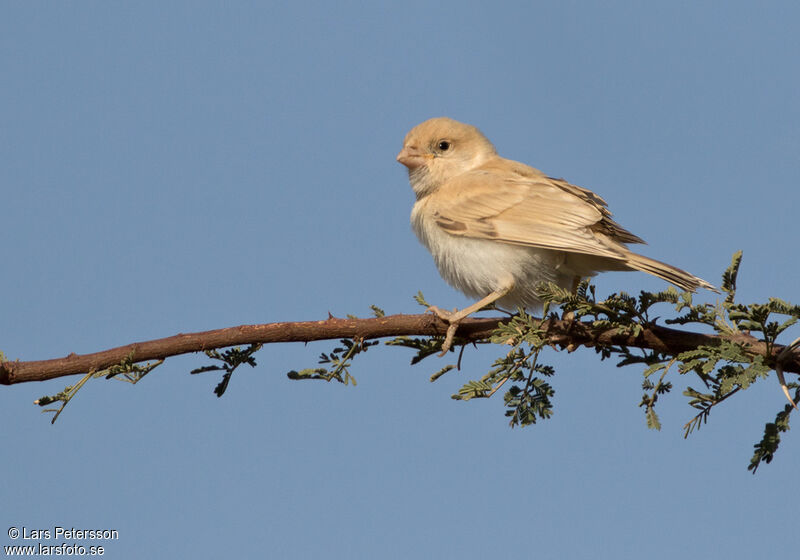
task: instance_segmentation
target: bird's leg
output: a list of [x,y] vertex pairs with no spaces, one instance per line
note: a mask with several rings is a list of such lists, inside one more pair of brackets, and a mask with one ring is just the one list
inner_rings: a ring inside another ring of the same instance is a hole
[[473,313],[494,302],[508,294],[514,287],[513,280],[501,288],[493,292],[477,302],[461,310],[456,310],[452,312],[445,311],[435,306],[431,306],[427,309],[434,313],[441,319],[449,323],[449,325],[444,342],[442,346],[442,351],[439,355],[444,356],[450,348],[456,331],[461,320]]

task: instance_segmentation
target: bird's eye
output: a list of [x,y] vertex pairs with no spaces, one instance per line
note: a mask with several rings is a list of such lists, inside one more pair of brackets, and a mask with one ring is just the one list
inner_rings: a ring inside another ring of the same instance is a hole
[[445,140],[441,140],[438,144],[438,149],[442,151],[446,151],[451,147],[451,143]]

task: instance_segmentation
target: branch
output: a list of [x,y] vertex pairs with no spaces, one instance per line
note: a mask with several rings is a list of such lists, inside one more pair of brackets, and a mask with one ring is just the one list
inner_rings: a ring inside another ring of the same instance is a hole
[[[331,317],[321,321],[287,322],[240,326],[195,333],[179,334],[170,337],[135,343],[90,354],[78,355],[73,353],[63,358],[37,361],[0,361],[0,384],[7,385],[35,381],[41,381],[102,370],[123,362],[133,363],[202,351],[246,344],[298,342],[346,338],[375,339],[407,335],[430,336],[445,336],[448,325],[436,316],[428,314],[405,315],[400,314],[368,319],[343,319]],[[654,350],[672,356],[702,346],[718,346],[724,339],[720,336],[679,330],[656,325],[646,326],[637,337],[616,328],[597,329],[589,322],[577,322],[549,319],[542,324],[548,344],[572,348],[577,346],[612,345],[630,346]],[[499,324],[509,319],[498,318],[469,318],[462,321],[457,334],[464,342],[477,342],[487,339]],[[745,345],[753,355],[766,355],[767,345],[748,334],[735,334],[735,341]],[[783,372],[800,373],[800,354],[794,352],[783,364]],[[772,345],[768,362],[772,363],[784,347],[780,345]]]

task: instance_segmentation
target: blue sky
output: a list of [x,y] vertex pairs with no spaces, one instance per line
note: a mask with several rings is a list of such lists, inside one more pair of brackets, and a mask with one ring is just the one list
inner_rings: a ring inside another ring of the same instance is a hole
[[[618,221],[650,243],[643,251],[717,283],[734,250],[744,250],[739,293],[744,302],[776,296],[797,302],[796,220],[800,174],[800,7],[795,3],[690,2],[398,3],[4,3],[0,26],[0,206],[2,210],[0,348],[10,359],[46,359],[175,334],[243,324],[369,314],[373,303],[392,313],[420,311],[411,297],[419,290],[441,307],[461,307],[469,301],[446,285],[407,224],[414,196],[395,156],[408,129],[425,119],[443,114],[479,126],[503,154],[596,191],[607,200]],[[680,428],[692,414],[679,390],[659,403],[663,431],[647,431],[641,408],[640,370],[599,363],[591,350],[547,357],[557,368],[554,418],[527,429],[508,429],[501,398],[464,404],[449,397],[465,380],[480,377],[501,350],[469,350],[462,370],[431,384],[427,378],[446,361],[409,366],[410,354],[394,348],[373,349],[354,364],[358,387],[287,381],[285,372],[313,365],[333,344],[268,346],[257,357],[258,367],[237,372],[222,400],[212,394],[219,377],[187,375],[206,361],[197,356],[173,358],[138,385],[97,381],[86,386],[53,427],[32,401],[78,378],[1,388],[0,409],[4,432],[0,522],[6,527],[116,528],[121,539],[105,543],[108,557],[481,558],[509,555],[575,558],[775,557],[793,550],[800,440],[790,431],[775,461],[752,476],[745,469],[753,444],[784,401],[773,377],[713,412],[709,424],[685,441]],[[663,282],[640,273],[612,273],[597,278],[598,293],[661,289]]]

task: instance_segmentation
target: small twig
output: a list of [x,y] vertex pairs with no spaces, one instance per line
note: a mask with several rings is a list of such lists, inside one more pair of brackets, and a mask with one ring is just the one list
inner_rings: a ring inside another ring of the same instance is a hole
[[703,417],[707,418],[710,414],[710,410],[715,406],[721,403],[728,398],[739,391],[743,387],[738,386],[718,400],[712,403],[703,409],[688,422],[684,426],[684,438],[686,439],[693,430],[692,425],[694,424]]
[[506,375],[500,382],[499,381],[485,397],[489,398],[495,394],[506,382],[511,376],[512,375]]

